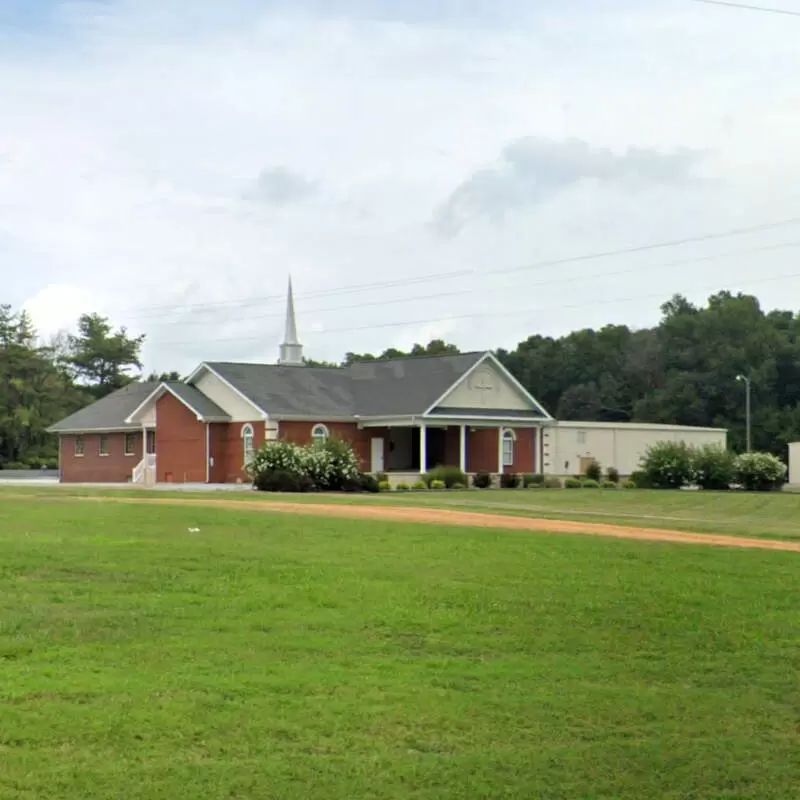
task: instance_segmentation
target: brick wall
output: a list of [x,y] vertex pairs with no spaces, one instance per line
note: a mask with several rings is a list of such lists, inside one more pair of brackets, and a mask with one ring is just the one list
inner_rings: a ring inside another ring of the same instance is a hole
[[[492,473],[497,473],[499,464],[499,429],[480,429],[468,432],[467,453],[468,472],[486,471]],[[536,429],[515,429],[516,439],[514,450],[514,464],[504,467],[503,472],[530,473],[535,470]]]
[[[350,442],[361,463],[361,469],[365,471],[370,469],[370,439],[382,436],[385,440],[386,432],[373,429],[360,430],[356,423],[330,422],[321,420],[317,422],[295,421],[281,421],[279,425],[279,438],[300,445],[307,445],[312,443],[312,429],[317,424],[325,424],[331,436]],[[385,441],[385,454],[388,453],[388,446]]]
[[263,446],[265,439],[265,428],[263,420],[258,421],[254,420],[248,423],[237,422],[214,427],[224,428],[224,433],[219,433],[219,445],[224,451],[222,483],[250,482],[244,468],[244,440],[242,436],[242,430],[246,424],[251,424],[254,434],[254,447],[256,451]]
[[157,483],[202,483],[206,481],[206,424],[197,420],[196,415],[170,393],[166,393],[157,401],[156,408],[157,426],[156,430],[157,450],[156,458],[157,468]]
[[214,458],[213,465],[210,469],[210,481],[213,483],[223,483],[227,482],[228,447],[229,423],[210,423],[210,456]]
[[61,437],[61,481],[68,483],[84,482],[89,483],[123,483],[131,480],[133,468],[141,461],[143,446],[142,435],[137,431],[133,437],[133,455],[125,456],[125,433],[104,433],[108,446],[108,456],[99,455],[101,434],[83,434],[83,456],[76,455],[75,451],[77,435],[65,435]]
[[468,472],[474,473],[483,471],[492,473],[496,473],[498,469],[498,431],[493,429],[481,429],[467,430],[467,464]]
[[514,462],[512,466],[505,467],[504,472],[522,473],[520,474],[535,472],[536,429],[519,429],[515,431],[516,435],[516,440],[514,450]]

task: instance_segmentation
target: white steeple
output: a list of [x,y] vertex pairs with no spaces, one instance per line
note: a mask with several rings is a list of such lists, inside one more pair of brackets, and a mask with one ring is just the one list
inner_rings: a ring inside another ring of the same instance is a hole
[[302,366],[303,362],[302,346],[298,341],[297,335],[291,276],[289,276],[288,286],[285,327],[284,340],[280,347],[280,353],[279,364],[294,366]]

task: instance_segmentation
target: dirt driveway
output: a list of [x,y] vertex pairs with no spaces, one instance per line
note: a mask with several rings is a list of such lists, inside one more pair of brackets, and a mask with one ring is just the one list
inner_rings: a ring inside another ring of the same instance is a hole
[[738,537],[725,535],[685,533],[667,530],[624,526],[576,521],[529,518],[431,508],[308,503],[187,498],[148,498],[85,497],[73,499],[90,502],[144,503],[148,504],[193,506],[270,513],[285,513],[306,516],[316,516],[429,524],[434,525],[477,527],[546,533],[590,535],[635,540],[795,552],[800,552],[800,542],[795,542]]

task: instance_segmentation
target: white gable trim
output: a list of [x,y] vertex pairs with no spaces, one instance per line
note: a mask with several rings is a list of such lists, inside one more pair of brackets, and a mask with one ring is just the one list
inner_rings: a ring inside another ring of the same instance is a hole
[[523,395],[527,399],[543,412],[545,419],[552,420],[554,419],[539,401],[524,388],[524,387],[491,351],[488,355],[489,359],[501,372]]
[[152,403],[161,398],[165,393],[169,393],[191,411],[196,417],[198,421],[229,421],[218,417],[206,417],[203,415],[169,386],[165,383],[161,383],[125,420],[125,424],[135,424],[137,415],[145,409]]
[[251,399],[223,377],[206,363],[202,362],[183,382],[193,385],[193,381],[204,371],[208,372],[213,375],[228,388],[253,408],[265,420],[269,419],[269,414],[263,409],[255,403]]
[[485,362],[490,354],[487,352],[452,384],[434,403],[423,412],[423,416],[427,416],[429,414],[438,406],[442,403],[442,401],[473,373],[479,366]]
[[460,385],[474,372],[487,361],[493,364],[508,381],[531,403],[543,413],[542,420],[552,420],[553,418],[542,405],[522,385],[504,366],[491,351],[487,351],[472,367],[463,374],[428,408],[424,411],[423,416],[428,416]]

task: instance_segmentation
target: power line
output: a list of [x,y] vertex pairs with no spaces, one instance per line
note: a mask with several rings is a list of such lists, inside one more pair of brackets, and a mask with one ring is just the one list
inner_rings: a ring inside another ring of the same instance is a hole
[[[649,294],[592,301],[585,303],[489,312],[479,312],[434,318],[409,320],[336,328],[328,328],[318,333],[326,336],[332,333],[355,332],[435,324],[472,319],[499,317],[508,317],[539,313],[577,309],[618,303],[638,301],[662,297],[664,292],[654,292]],[[800,277],[800,271],[776,276],[733,282],[738,285],[755,285]],[[238,337],[215,337],[213,341],[224,342],[263,341],[263,335]],[[181,341],[160,340],[156,343],[161,346],[166,345],[178,346],[191,344],[196,345],[197,339]],[[718,288],[717,284],[695,287],[694,291],[712,291]]]
[[[731,229],[723,231],[623,248],[535,262],[502,270],[502,274],[515,273],[596,260],[617,256],[633,254],[679,246],[735,237],[772,230],[800,223],[800,216],[770,223]],[[378,289],[394,288],[427,283],[434,281],[460,278],[479,273],[477,268],[428,274],[420,277],[342,286],[327,290],[296,294],[295,298],[308,299],[357,293]],[[127,310],[164,311],[186,309],[210,308],[286,300],[282,293],[236,300],[177,304],[123,307],[120,312]],[[145,314],[133,318],[145,319],[150,316]]]
[[690,0],[693,2],[753,11],[775,14],[800,17],[800,11],[785,9],[775,8],[735,2],[730,2],[727,0]]
[[[513,285],[505,285],[494,289],[483,287],[394,298],[314,309],[304,309],[302,313],[306,316],[341,311],[347,311],[377,306],[384,306],[466,296],[480,292],[484,295],[502,291],[530,289],[575,282],[577,275],[563,278],[527,283],[523,286]],[[652,270],[662,270],[685,265],[718,260],[735,256],[773,251],[800,247],[800,239],[782,243],[735,250],[653,265]],[[170,326],[205,325],[213,324],[215,320],[206,317],[202,319],[170,320],[155,324],[161,327]],[[245,317],[237,316],[234,322],[263,321],[271,319],[283,319],[286,312],[282,311]],[[599,277],[604,278],[637,273],[642,269],[638,265],[619,270],[604,271]]]

